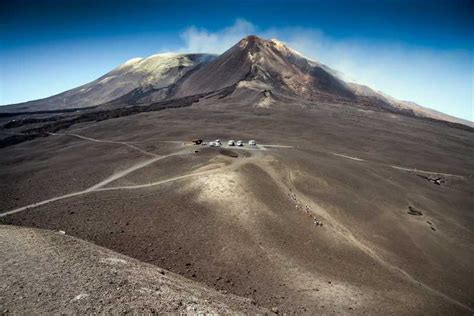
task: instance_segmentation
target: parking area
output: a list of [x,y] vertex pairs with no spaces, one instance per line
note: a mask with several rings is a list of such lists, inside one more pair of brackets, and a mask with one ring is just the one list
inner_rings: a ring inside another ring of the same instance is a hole
[[257,150],[267,150],[263,145],[258,144],[255,140],[251,140],[246,142],[240,140],[236,141],[232,140],[221,140],[219,139],[211,141],[206,141],[199,139],[191,141],[197,147],[210,147],[219,148],[234,149]]
[[246,144],[242,146],[233,146],[226,144],[222,144],[222,146],[220,146],[220,148],[235,149],[255,150],[266,150],[266,148],[264,146],[257,144],[253,146],[248,146],[250,145]]

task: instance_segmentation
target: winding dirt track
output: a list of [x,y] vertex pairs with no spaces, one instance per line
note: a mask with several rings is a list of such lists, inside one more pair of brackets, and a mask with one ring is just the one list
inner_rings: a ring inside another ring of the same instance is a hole
[[60,200],[81,195],[84,194],[95,191],[114,181],[115,181],[131,173],[147,166],[159,160],[165,159],[165,158],[179,154],[180,152],[175,153],[167,155],[160,156],[124,142],[110,141],[104,140],[100,140],[79,135],[75,134],[61,134],[51,133],[51,135],[60,136],[71,136],[90,141],[102,143],[109,143],[121,145],[129,147],[142,153],[154,157],[154,158],[138,163],[122,171],[116,173],[91,187],[81,191],[74,192],[60,196],[38,202],[22,207],[5,212],[0,214],[0,217],[4,217],[8,215],[14,214],[32,208]]
[[345,158],[348,159],[358,161],[365,161],[365,160],[360,158],[344,155],[335,153],[331,153],[332,155]]
[[414,168],[409,168],[398,166],[393,165],[389,167],[391,167],[398,170],[414,172],[426,174],[439,175],[450,177],[454,177],[463,178],[465,177],[461,175],[447,173],[443,173],[439,172],[422,170]]
[[116,173],[100,182],[93,186],[85,190],[86,192],[91,191],[93,191],[103,187],[110,183],[119,179],[135,171],[145,167],[157,161],[176,155],[180,154],[178,153],[173,153],[175,154],[171,154],[162,156],[156,156],[156,158],[151,159],[134,165],[120,172]]
[[53,202],[64,199],[77,196],[94,192],[99,192],[103,191],[140,189],[154,186],[179,180],[186,178],[209,174],[225,170],[226,169],[230,169],[230,166],[223,167],[207,171],[191,173],[151,183],[131,186],[123,186],[102,188],[107,184],[123,177],[158,160],[163,159],[177,154],[172,154],[160,157],[157,159],[136,165],[118,174],[116,174],[97,184],[85,190],[71,193],[35,203],[19,208],[5,212],[0,214],[0,218],[5,216],[17,213],[36,207]]
[[72,136],[77,138],[94,142],[103,143],[107,143],[123,145],[133,149],[134,150],[138,151],[146,155],[148,155],[156,157],[161,157],[153,153],[146,151],[131,144],[127,142],[112,141],[95,139],[94,138],[86,137],[81,135],[75,134],[68,134],[50,133],[51,135],[60,136]]
[[147,166],[157,161],[186,152],[183,150],[167,155],[159,156],[153,153],[148,152],[130,144],[125,142],[108,141],[95,139],[75,134],[51,134],[54,135],[60,135],[73,136],[78,138],[95,142],[117,144],[127,146],[137,150],[145,154],[153,156],[154,158],[138,163],[124,170],[114,174],[100,182],[84,190],[79,191],[48,199],[5,212],[0,214],[0,218],[53,202],[93,192],[103,191],[146,188],[187,178],[212,173],[233,167],[236,167],[237,163],[232,163],[231,166],[227,166],[206,171],[192,173],[174,177],[159,181],[146,184],[130,186],[124,186],[105,188],[103,187],[121,178]]
[[331,154],[335,156],[340,157],[351,160],[362,162],[369,162],[381,165],[395,169],[403,171],[413,172],[426,174],[435,175],[440,175],[448,177],[454,177],[463,178],[466,176],[455,174],[438,172],[436,171],[432,171],[422,170],[415,168],[409,168],[400,166],[392,165],[388,165],[375,162],[366,160],[361,158],[345,155],[337,153],[329,152]]

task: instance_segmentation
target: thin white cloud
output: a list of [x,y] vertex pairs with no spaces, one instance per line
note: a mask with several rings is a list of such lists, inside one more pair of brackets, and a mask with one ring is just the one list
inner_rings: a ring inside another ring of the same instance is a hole
[[473,120],[473,71],[472,52],[460,51],[443,51],[403,45],[396,43],[377,43],[356,39],[333,39],[325,34],[321,30],[296,27],[260,29],[257,25],[243,19],[237,19],[233,25],[214,32],[193,26],[185,30],[181,35],[185,46],[180,51],[197,52],[222,53],[236,43],[243,37],[250,34],[256,34],[265,38],[277,38],[309,58],[319,61],[340,72],[345,80],[367,85],[399,99],[413,101],[425,106],[456,116]]
[[185,30],[181,35],[181,37],[185,43],[185,47],[181,49],[183,51],[201,53],[221,53],[229,48],[236,43],[243,37],[252,33],[255,32],[255,26],[251,23],[242,19],[237,19],[233,25],[216,32],[211,32],[205,29],[192,26]]

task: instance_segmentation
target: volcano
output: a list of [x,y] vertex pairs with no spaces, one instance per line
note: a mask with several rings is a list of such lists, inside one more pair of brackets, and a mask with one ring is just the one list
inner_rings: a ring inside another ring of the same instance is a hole
[[248,36],[203,68],[190,75],[188,79],[184,81],[178,90],[177,95],[185,95],[216,91],[234,85],[236,89],[243,88],[272,91],[273,93],[290,97],[301,97],[307,99],[321,99],[328,96],[354,99],[355,95],[344,82],[337,78],[332,70],[320,64],[310,61],[277,40],[264,40],[255,36]]
[[126,313],[270,313],[314,315],[324,314],[471,315],[474,311],[474,233],[474,130],[469,123],[409,102],[401,101],[367,87],[344,81],[337,71],[301,55],[281,42],[248,35],[221,55],[168,53],[133,59],[90,83],[49,98],[0,108],[0,236],[2,289],[0,306],[13,313]]
[[169,53],[153,55],[147,58],[134,58],[94,81],[90,83],[48,98],[14,105],[1,107],[0,112],[31,112],[94,107],[106,104],[120,107],[125,103],[129,105],[147,103],[207,93],[218,93],[225,90],[225,101],[247,103],[252,106],[260,106],[267,107],[275,103],[310,102],[343,103],[352,106],[364,106],[383,111],[439,120],[473,126],[472,122],[457,118],[410,102],[397,100],[371,88],[342,80],[336,71],[325,65],[307,58],[276,39],[266,40],[251,34],[244,38],[228,50],[219,56],[208,54],[181,54]]

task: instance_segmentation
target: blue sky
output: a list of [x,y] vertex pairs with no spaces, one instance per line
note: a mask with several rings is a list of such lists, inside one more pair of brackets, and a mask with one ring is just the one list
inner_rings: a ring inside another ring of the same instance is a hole
[[244,36],[251,33],[267,37],[276,37],[310,58],[318,60],[342,72],[347,80],[369,85],[399,99],[408,100],[466,119],[473,120],[474,1],[411,1],[391,0],[337,1],[146,1],[77,1],[57,0],[29,1],[1,1],[0,8],[0,104],[16,103],[49,96],[91,81],[131,58],[147,56],[159,52],[171,51],[220,53]]

